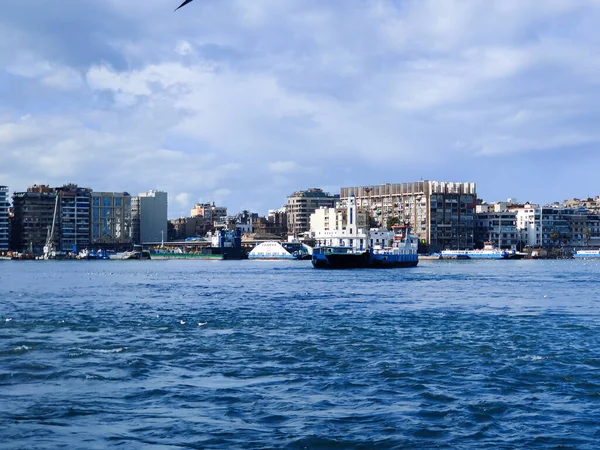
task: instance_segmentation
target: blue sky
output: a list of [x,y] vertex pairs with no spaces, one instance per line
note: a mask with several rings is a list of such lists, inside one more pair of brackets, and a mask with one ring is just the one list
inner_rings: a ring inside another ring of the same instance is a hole
[[510,198],[540,203],[598,195],[600,66],[600,1],[559,0],[337,0],[196,0],[174,14],[178,0],[28,0],[3,3],[0,18],[0,183],[19,191],[34,183],[57,185],[72,182],[98,190],[140,192],[158,188],[169,193],[169,217],[187,215],[194,201],[215,201],[235,212],[245,208],[261,213],[284,204],[288,193],[315,186],[337,193],[342,186],[426,180],[476,182],[479,196],[490,202]]

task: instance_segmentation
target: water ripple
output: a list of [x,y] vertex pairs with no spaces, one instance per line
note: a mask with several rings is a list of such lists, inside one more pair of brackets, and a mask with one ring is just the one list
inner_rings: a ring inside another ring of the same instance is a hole
[[600,442],[600,428],[595,420],[600,402],[600,286],[600,263],[580,264],[574,261],[452,262],[424,262],[413,270],[321,272],[313,270],[308,263],[209,262],[150,261],[119,265],[100,261],[91,264],[66,262],[5,262],[0,292],[0,427],[3,431],[3,448],[77,447],[280,448],[596,448]]

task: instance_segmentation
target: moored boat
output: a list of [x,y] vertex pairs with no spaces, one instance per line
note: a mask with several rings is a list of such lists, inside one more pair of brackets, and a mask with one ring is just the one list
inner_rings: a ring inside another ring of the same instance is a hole
[[391,233],[393,237],[391,245],[379,245],[369,246],[365,249],[341,246],[329,246],[317,247],[313,250],[312,263],[314,268],[388,268],[413,267],[418,264],[417,244],[412,236],[406,232],[406,227],[394,227]]
[[[378,268],[413,267],[418,264],[418,242],[409,234],[407,226],[393,226],[391,231],[385,228],[367,228],[368,220],[368,213],[362,213],[358,210],[355,196],[351,195],[347,200],[345,215],[346,224],[345,228],[338,228],[331,230],[315,230],[315,236],[319,244],[313,250],[311,259],[313,267],[330,269],[343,268]],[[360,222],[363,227],[359,226]]]
[[226,230],[222,229],[210,235],[206,238],[195,237],[186,239],[185,242],[175,243],[167,243],[166,247],[162,245],[151,250],[151,255],[152,259],[161,260],[173,259],[180,260],[237,260],[246,258],[246,252],[241,243],[241,232],[238,230]]
[[486,242],[483,249],[443,250],[440,254],[440,259],[520,259],[525,255],[512,250],[505,250],[496,248],[491,242]]
[[596,249],[594,250],[580,250],[576,251],[573,255],[574,258],[579,259],[589,259],[600,258],[600,249]]
[[283,242],[271,240],[271,241],[262,242],[251,250],[248,255],[248,259],[279,260],[295,260],[310,259],[310,255],[308,249],[300,242]]

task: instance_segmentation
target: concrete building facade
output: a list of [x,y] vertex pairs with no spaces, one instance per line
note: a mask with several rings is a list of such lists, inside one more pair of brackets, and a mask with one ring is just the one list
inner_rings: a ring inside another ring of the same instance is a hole
[[287,198],[287,205],[286,209],[287,213],[288,232],[297,235],[306,232],[310,230],[310,218],[311,214],[321,207],[330,208],[334,207],[336,203],[339,199],[339,195],[332,195],[318,188],[312,188],[307,190],[295,192]]
[[0,251],[8,251],[10,248],[10,228],[9,209],[10,205],[8,195],[9,191],[7,186],[0,186]]
[[208,232],[206,220],[201,216],[196,216],[194,217],[183,217],[175,219],[170,219],[168,223],[168,240],[184,240],[191,237],[202,237]]
[[258,217],[253,223],[253,232],[261,234],[270,234],[283,237],[287,235],[288,231],[287,224],[287,214],[285,208],[281,208],[276,210],[269,210],[267,216],[263,217]]
[[311,228],[311,238],[315,239],[315,244],[321,246],[327,245],[348,247],[362,250],[367,248],[388,247],[392,246],[393,233],[383,228],[371,229],[368,223],[368,216],[366,212],[360,210],[356,198],[351,194],[348,199],[337,203],[335,208],[320,208],[313,213],[310,218]]
[[168,240],[168,220],[167,216],[168,210],[168,196],[166,192],[151,190],[149,192],[140,194],[132,199],[133,236],[136,244],[159,243]]
[[346,200],[352,195],[356,196],[359,207],[375,219],[379,226],[386,226],[392,218],[409,225],[411,234],[418,236],[421,243],[427,245],[429,251],[439,251],[445,249],[474,248],[474,221],[477,196],[475,183],[440,182],[425,180],[416,182],[349,187],[341,188],[340,194],[341,200]]
[[196,203],[191,210],[190,216],[193,217],[201,216],[202,217],[209,222],[217,221],[222,218],[227,216],[227,208],[225,207],[216,206],[214,202],[208,202],[206,203]]
[[126,192],[92,192],[91,197],[90,246],[95,247],[100,246],[117,250],[129,249],[133,243],[132,202],[130,194]]
[[[44,185],[28,187],[26,192],[15,192],[13,195],[13,209],[14,215],[12,224],[11,239],[11,249],[19,252],[30,253],[36,255],[41,255],[53,222],[54,216],[57,193],[54,189]],[[58,249],[58,234],[55,232],[54,246]]]
[[517,227],[517,210],[507,210],[505,204],[495,204],[489,205],[486,204],[482,205],[477,205],[475,219],[474,242],[476,248],[483,248],[484,244],[488,242],[501,249],[520,249],[523,245],[521,233]]
[[57,231],[59,240],[58,250],[76,252],[90,247],[90,220],[91,194],[92,190],[88,188],[81,188],[73,184],[69,184],[55,189],[59,196],[59,211],[57,215],[59,223]]

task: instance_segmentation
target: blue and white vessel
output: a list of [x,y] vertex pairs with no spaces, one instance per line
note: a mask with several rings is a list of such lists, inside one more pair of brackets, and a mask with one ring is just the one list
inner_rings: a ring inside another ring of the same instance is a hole
[[346,224],[344,228],[314,230],[315,237],[319,245],[313,249],[311,262],[313,267],[330,269],[343,268],[378,268],[413,267],[418,264],[417,243],[407,231],[406,226],[395,226],[391,231],[383,228],[368,229],[366,225],[368,221],[368,214],[358,211],[355,196],[350,196],[347,201],[345,212],[340,208],[330,212],[336,215],[337,219],[331,222]]
[[443,250],[440,254],[440,259],[515,259],[522,258],[522,255],[513,250],[504,250],[496,248],[491,242],[486,242],[483,249],[475,249],[471,250],[467,249],[461,250]]
[[589,259],[600,258],[600,249],[595,249],[597,250],[580,250],[576,251],[573,255],[574,258],[579,259]]
[[382,268],[413,267],[418,264],[418,257],[417,250],[418,244],[410,234],[401,232],[402,227],[394,227],[392,244],[388,246],[384,244],[372,246],[365,249],[357,249],[352,247],[336,246],[323,246],[317,247],[313,250],[312,261],[313,267],[333,269],[338,268]]

